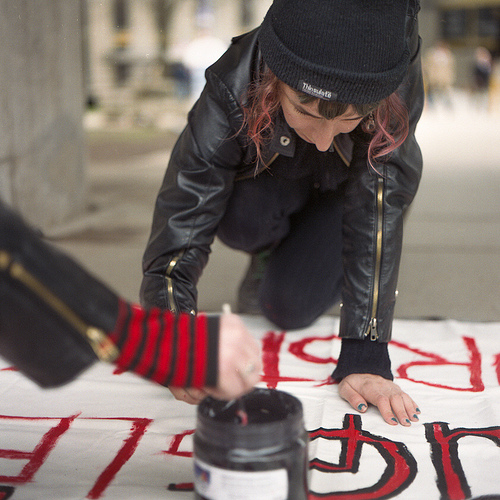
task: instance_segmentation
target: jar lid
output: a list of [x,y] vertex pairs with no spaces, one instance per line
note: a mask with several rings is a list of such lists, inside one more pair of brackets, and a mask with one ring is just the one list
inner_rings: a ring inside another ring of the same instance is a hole
[[305,434],[302,404],[297,398],[286,392],[269,389],[256,389],[240,398],[227,402],[208,397],[203,400],[198,407],[197,414],[197,423],[195,438],[214,446],[225,448],[236,448],[255,449],[266,447],[286,446]]

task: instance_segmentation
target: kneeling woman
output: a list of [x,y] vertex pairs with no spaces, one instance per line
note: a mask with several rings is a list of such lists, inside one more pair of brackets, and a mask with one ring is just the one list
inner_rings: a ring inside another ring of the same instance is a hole
[[[402,240],[403,214],[415,195],[421,175],[422,158],[414,134],[423,104],[416,1],[365,0],[274,0],[260,28],[234,39],[226,54],[206,71],[207,85],[189,115],[188,124],[175,146],[156,204],[152,232],[144,255],[141,299],[144,305],[196,312],[196,286],[216,235],[230,247],[250,253],[252,262],[240,289],[240,313],[259,312],[283,329],[304,328],[340,300],[342,304],[340,321],[341,353],[333,378],[339,381],[340,395],[361,412],[374,403],[388,423],[408,425],[417,419],[417,405],[393,381],[387,347],[391,332]],[[173,391],[178,398],[185,398],[180,388]]]

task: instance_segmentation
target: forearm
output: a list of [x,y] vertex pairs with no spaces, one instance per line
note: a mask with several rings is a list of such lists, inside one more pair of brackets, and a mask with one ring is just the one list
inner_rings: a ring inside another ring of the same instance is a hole
[[138,306],[131,305],[120,300],[117,322],[114,329],[109,335],[110,340],[116,345],[120,353],[114,362],[122,370],[131,371],[143,377],[165,386],[186,387],[215,387],[217,380],[219,332],[219,317],[198,316],[182,313],[176,315],[170,312],[157,309],[145,310]]

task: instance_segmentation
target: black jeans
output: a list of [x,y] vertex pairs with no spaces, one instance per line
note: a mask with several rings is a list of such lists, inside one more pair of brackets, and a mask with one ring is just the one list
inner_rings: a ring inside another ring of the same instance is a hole
[[266,249],[273,248],[260,290],[260,304],[264,315],[279,327],[285,329],[303,328],[309,325],[339,300],[342,277],[342,212],[343,190],[319,192],[314,186],[312,178],[291,179],[277,178],[264,172],[256,178],[236,182],[224,216],[219,226],[218,237],[229,247],[254,254]]

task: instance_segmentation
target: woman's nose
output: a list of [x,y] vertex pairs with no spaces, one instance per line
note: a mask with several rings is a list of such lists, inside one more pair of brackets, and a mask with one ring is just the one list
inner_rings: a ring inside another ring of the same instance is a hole
[[322,120],[322,123],[318,125],[314,133],[313,141],[315,145],[318,150],[323,152],[328,151],[332,143],[335,136],[338,132],[337,129],[337,125],[334,120]]

